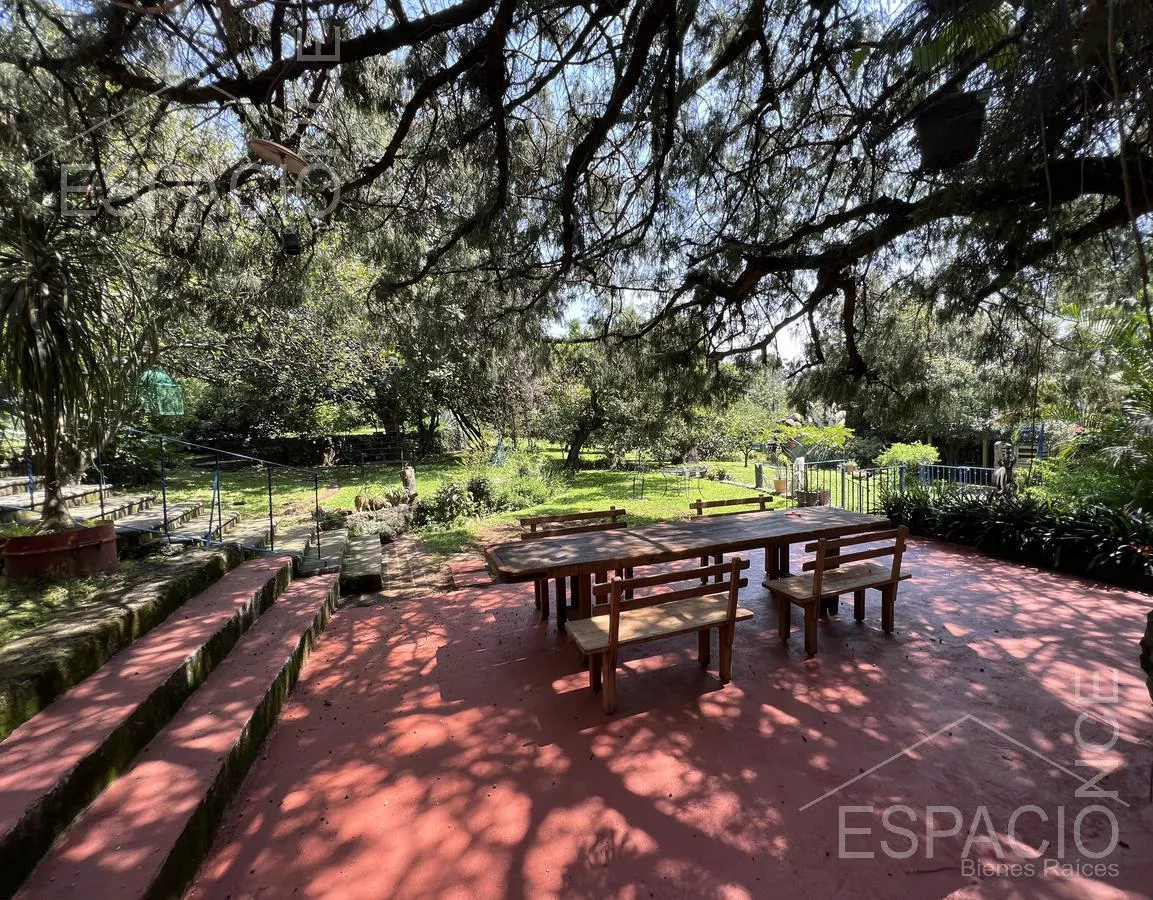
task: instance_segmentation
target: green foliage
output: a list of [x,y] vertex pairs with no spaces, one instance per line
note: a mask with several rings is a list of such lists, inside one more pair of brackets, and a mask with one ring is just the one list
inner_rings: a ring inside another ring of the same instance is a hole
[[1096,504],[1070,504],[1025,492],[1014,496],[965,493],[953,486],[925,487],[909,483],[905,492],[885,491],[881,499],[882,510],[893,522],[907,525],[912,532],[970,546],[989,553],[1066,570],[1092,572],[1103,569],[1133,576],[1153,576],[1153,518],[1140,508],[1112,508]]
[[939,462],[940,457],[936,447],[919,442],[911,443],[893,443],[876,457],[876,464],[881,467],[898,466],[902,465],[911,467],[923,464],[935,464]]
[[854,431],[844,425],[811,425],[807,424],[791,425],[778,424],[772,427],[769,434],[782,448],[783,461],[793,460],[803,456],[809,461],[818,461],[832,459],[844,453],[854,438]]

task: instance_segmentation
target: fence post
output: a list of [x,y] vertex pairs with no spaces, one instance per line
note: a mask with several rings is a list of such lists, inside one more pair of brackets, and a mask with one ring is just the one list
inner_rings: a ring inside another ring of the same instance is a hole
[[898,467],[899,481],[899,493],[903,494],[905,491],[905,467],[903,464]]
[[166,456],[165,439],[161,436],[159,439],[161,484],[162,494],[162,508],[163,530],[166,538],[170,544],[171,542],[169,531],[167,499],[166,474]]
[[102,455],[99,441],[96,448],[96,463],[98,475],[98,488],[99,494],[100,516],[102,521],[105,516],[105,481],[102,464]]
[[320,516],[320,511],[318,493],[318,474],[314,473],[314,516],[316,539],[317,559],[321,559],[321,539]]
[[839,506],[844,509],[850,509],[850,506],[847,500],[846,490],[847,484],[847,474],[844,464],[840,464],[841,496]]
[[34,495],[35,481],[29,441],[26,435],[25,442],[24,455],[25,459],[27,483],[29,498],[29,510],[35,510],[35,500]]
[[269,549],[275,551],[275,530],[273,514],[273,496],[272,473],[271,466],[266,464],[268,507],[269,535]]

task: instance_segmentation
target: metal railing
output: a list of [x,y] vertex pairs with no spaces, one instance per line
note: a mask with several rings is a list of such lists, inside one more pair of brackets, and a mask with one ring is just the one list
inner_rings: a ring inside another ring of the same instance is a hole
[[991,467],[930,465],[859,468],[854,464],[841,461],[824,461],[805,466],[802,472],[788,471],[791,499],[797,506],[831,505],[858,512],[875,513],[880,511],[885,494],[904,493],[913,483],[925,487],[945,485],[955,486],[962,491],[988,492],[995,489],[994,471]]
[[[129,435],[141,442],[145,448],[154,447],[158,456],[161,511],[161,529],[138,528],[133,530],[162,536],[171,544],[173,537],[172,518],[169,514],[173,489],[180,485],[184,488],[177,494],[186,494],[207,471],[209,475],[209,521],[193,538],[206,546],[219,546],[232,543],[224,539],[225,521],[224,495],[231,475],[234,490],[240,491],[236,481],[255,472],[263,474],[264,483],[260,490],[267,503],[268,547],[246,546],[246,550],[304,556],[304,551],[276,550],[275,481],[290,478],[311,484],[313,529],[317,559],[321,558],[322,547],[319,490],[320,473],[315,470],[278,463],[250,455],[220,449],[164,435],[155,434],[124,425],[118,433]],[[104,514],[105,468],[102,453],[98,447],[95,462],[100,488],[102,518]],[[196,463],[190,463],[181,457],[195,453]],[[246,506],[248,500],[242,496],[233,499]],[[233,464],[244,464],[244,469],[224,468]],[[247,493],[252,494],[254,486],[249,483]]]

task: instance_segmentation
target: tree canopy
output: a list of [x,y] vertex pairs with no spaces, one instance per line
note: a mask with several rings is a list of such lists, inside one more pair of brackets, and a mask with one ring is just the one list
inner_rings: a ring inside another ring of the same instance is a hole
[[[491,283],[499,299],[487,320],[553,318],[573,299],[597,308],[603,334],[642,336],[670,318],[692,321],[678,337],[714,358],[767,351],[781,330],[803,323],[819,359],[832,321],[841,337],[843,372],[857,380],[877,374],[859,345],[877,284],[914,284],[953,316],[1008,304],[1028,315],[1030,280],[1070,265],[1077,247],[1111,241],[1145,302],[1142,218],[1153,203],[1149,116],[1153,12],[1143,0],[917,0],[890,16],[882,5],[851,0],[764,0],[746,5],[668,0],[560,5],[529,0],[463,0],[415,5],[401,2],[237,0],[23,0],[5,5],[8,30],[0,55],[22,101],[6,111],[8,141],[22,141],[43,197],[58,192],[62,165],[71,193],[101,217],[166,223],[154,240],[168,252],[200,259],[245,234],[298,228],[310,249],[326,229],[349,227],[375,276],[371,294],[381,303],[433,278],[470,276]],[[244,145],[249,139],[278,140],[314,167],[286,191],[277,171],[254,164]],[[929,145],[934,121],[951,142],[943,154]],[[640,322],[620,317],[625,305],[644,310]]]

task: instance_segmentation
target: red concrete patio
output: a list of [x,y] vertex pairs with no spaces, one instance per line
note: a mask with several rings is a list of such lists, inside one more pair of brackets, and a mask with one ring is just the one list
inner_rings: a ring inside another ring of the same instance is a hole
[[[700,671],[691,635],[627,652],[618,687],[618,712],[606,717],[566,639],[536,618],[531,585],[465,587],[443,595],[338,611],[252,771],[189,895],[196,898],[815,897],[1149,897],[1153,891],[1153,806],[1150,802],[1152,708],[1136,658],[1150,597],[1000,562],[935,543],[914,541],[906,561],[915,578],[901,587],[895,636],[883,636],[873,595],[864,625],[853,622],[849,603],[820,629],[820,656],[806,661],[797,632],[786,648],[775,637],[775,616],[757,577],[740,599],[758,615],[737,630],[733,683],[722,689],[714,670]],[[959,833],[926,843],[926,825]],[[1080,782],[1116,766],[1088,792]],[[1004,870],[1016,858],[1033,870]],[[979,839],[962,858],[969,833]]]

